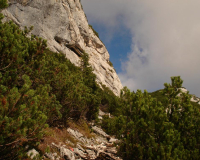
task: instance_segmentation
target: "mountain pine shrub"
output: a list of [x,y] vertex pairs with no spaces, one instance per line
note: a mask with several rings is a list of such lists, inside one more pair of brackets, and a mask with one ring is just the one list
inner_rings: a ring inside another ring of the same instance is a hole
[[[0,21],[0,159],[12,159],[25,157],[25,145],[36,146],[44,134],[43,131],[47,126],[55,126],[60,123],[65,126],[69,118],[76,120],[86,117],[89,120],[97,118],[98,109],[101,102],[101,90],[96,83],[96,76],[92,73],[92,69],[88,62],[89,56],[85,52],[82,58],[82,63],[81,67],[77,67],[67,60],[64,54],[51,52],[47,49],[46,41],[32,35],[29,39],[27,36],[33,28],[25,28],[23,32],[13,22],[1,23]],[[0,0],[0,8],[2,9],[7,6],[6,1]]]
[[181,93],[181,96],[176,96],[182,91],[178,88],[182,87],[183,80],[179,77],[171,77],[172,84],[164,84],[165,88],[162,92],[164,98],[162,98],[162,103],[155,98],[152,98],[145,90],[143,94],[139,89],[136,93],[130,91],[126,86],[122,91],[120,102],[122,115],[111,119],[106,116],[103,120],[102,125],[109,133],[114,134],[121,139],[119,154],[123,156],[124,159],[142,159],[160,159],[164,160],[173,159],[199,159],[200,142],[199,135],[200,116],[199,107],[192,105],[190,101],[191,96],[187,93]]

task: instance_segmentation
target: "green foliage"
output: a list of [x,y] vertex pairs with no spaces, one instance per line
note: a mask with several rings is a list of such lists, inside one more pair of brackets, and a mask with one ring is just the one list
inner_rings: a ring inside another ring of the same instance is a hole
[[117,116],[113,118],[109,118],[108,116],[103,116],[103,118],[101,126],[105,131],[106,129],[106,133],[108,133],[110,135],[114,135],[118,138],[122,138],[122,136],[124,133],[124,129],[126,125],[126,117],[121,115],[119,116]]
[[6,8],[8,6],[7,1],[8,0],[0,0],[0,10]]
[[165,132],[165,128],[170,127],[165,123],[166,119],[166,115],[161,104],[162,103],[157,103],[157,101],[149,96],[146,90],[143,94],[139,89],[135,94],[126,90],[124,95],[123,97],[125,101],[124,100],[125,108],[125,115],[127,115],[126,124],[125,128],[124,129],[124,133],[123,142],[121,146],[121,152],[126,159],[132,159],[134,156],[134,159],[148,159],[151,157],[152,159],[156,159],[156,156],[160,155],[159,154],[160,150],[159,146],[162,142],[161,138]]
[[[29,39],[27,35],[33,28],[25,28],[24,31],[19,30],[19,27],[11,22],[7,23],[0,23],[0,107],[0,159],[13,159],[17,157],[23,156],[25,145],[34,145],[43,137],[43,129],[49,125],[56,125],[61,123],[66,125],[68,119],[72,118],[77,120],[85,117],[89,120],[96,119],[99,107],[101,103],[105,104],[102,99],[106,99],[96,81],[96,76],[92,73],[92,69],[88,62],[90,56],[86,53],[83,53],[81,60],[81,67],[74,66],[70,61],[66,59],[64,54],[60,53],[53,53],[46,48],[46,41],[32,35]],[[1,9],[7,6],[4,1],[0,1]],[[109,90],[108,96],[111,92]]]
[[163,105],[167,105],[166,100],[165,94],[164,96],[163,94],[163,89],[159,90],[158,90],[148,94],[152,96],[151,97],[155,98],[163,104]]
[[[148,94],[152,96],[151,97],[155,98],[159,101],[165,106],[167,105],[166,97],[163,93],[163,89],[160,89],[162,90],[158,90],[150,93]],[[194,102],[191,101],[190,103],[195,107],[200,108],[200,105],[198,103]]]
[[25,145],[36,145],[39,140],[43,137],[43,129],[52,125],[56,125],[63,122],[64,126],[69,118],[78,119],[85,117],[89,120],[97,118],[98,109],[101,102],[101,90],[95,81],[96,77],[92,72],[92,68],[89,66],[88,59],[89,59],[88,54],[84,53],[82,60],[81,68],[73,65],[70,61],[66,59],[64,54],[60,53],[53,53],[46,48],[46,41],[32,35],[30,39],[26,36],[32,29],[25,28],[24,32],[18,29],[20,28],[11,22],[5,24],[0,23],[0,107],[0,159],[13,159],[23,157]]
[[112,68],[113,66],[113,65],[111,61],[109,59],[108,63]]
[[[161,159],[165,160],[172,159],[200,159],[199,153],[200,147],[200,114],[199,106],[190,102],[191,96],[187,93],[181,93],[180,88],[183,82],[180,77],[171,77],[172,83],[170,84],[164,83],[165,89],[149,94],[145,90],[143,94],[139,89],[136,93],[130,91],[126,86],[122,89],[120,97],[115,96],[106,86],[102,85],[102,91],[95,81],[96,77],[93,73],[91,67],[88,62],[90,56],[84,52],[81,61],[81,67],[74,66],[70,61],[66,59],[64,54],[51,52],[47,49],[46,41],[32,35],[29,39],[27,35],[33,28],[27,28],[23,31],[19,30],[19,27],[11,22],[2,24],[0,21],[0,159],[24,159],[25,145],[36,146],[44,134],[44,128],[55,125],[59,123],[66,125],[68,119],[72,118],[76,120],[86,117],[89,120],[96,119],[99,107],[103,110],[111,113],[116,116],[111,119],[105,116],[102,122],[102,127],[110,134],[114,134],[121,139],[119,154],[125,159]],[[0,9],[7,7],[6,0],[0,0]],[[180,92],[182,96],[177,96]],[[93,30],[95,34],[99,35]]]
[[177,96],[181,91],[177,88],[181,87],[183,82],[180,77],[172,77],[171,80],[172,80],[172,84],[166,84],[165,82],[165,88],[163,92],[164,95],[166,95],[166,100],[168,104],[165,109],[166,111],[169,122],[173,123],[174,127],[179,135],[180,141],[179,147],[182,148],[178,151],[180,152],[184,152],[182,154],[177,156],[183,159],[199,159],[199,149],[200,149],[199,145],[200,141],[199,134],[199,129],[200,121],[199,117],[200,117],[199,109],[191,104],[190,101],[191,97],[192,96],[187,93],[181,93],[181,97]]
[[42,132],[44,128],[48,127],[47,120],[52,118],[53,115],[59,115],[59,110],[61,107],[54,94],[51,93],[52,87],[48,84],[36,83],[38,72],[38,62],[40,59],[42,54],[44,54],[44,50],[46,46],[46,42],[36,37],[27,38],[26,35],[29,31],[27,28],[25,31],[20,31],[18,27],[11,22],[5,24],[0,23],[0,70],[0,131],[0,138],[1,158],[6,159],[12,158],[6,156],[15,156],[15,154],[20,155],[21,146],[32,143],[33,141],[37,141],[43,136]]
[[96,32],[92,26],[93,25],[89,25],[89,26],[92,30],[95,35],[99,38],[99,36],[98,32]]
[[[7,6],[8,8],[7,0],[0,0],[0,13],[2,9],[6,8]],[[3,23],[1,21],[3,18],[4,17],[2,13],[1,12],[0,14],[0,23]]]
[[[102,123],[103,127],[110,133],[113,134],[115,133],[118,138],[121,138],[122,143],[119,152],[119,154],[123,156],[124,159],[172,159],[199,159],[200,140],[199,135],[200,115],[198,107],[191,105],[190,100],[191,96],[187,93],[181,93],[180,97],[176,96],[181,92],[179,88],[181,87],[183,82],[180,77],[171,77],[172,83],[170,84],[164,84],[165,88],[162,92],[163,97],[162,97],[161,101],[165,103],[158,102],[156,98],[152,98],[145,90],[143,94],[139,89],[136,93],[130,91],[126,86],[122,91],[121,98],[121,111],[122,115],[111,119],[107,117],[104,118]],[[161,92],[157,92],[160,96]]]
[[121,107],[120,104],[120,98],[113,93],[109,88],[102,84],[101,85],[103,89],[104,90],[100,90],[101,94],[100,92],[101,98],[101,104],[100,106],[101,110],[106,111],[104,112],[109,112],[115,115],[119,115],[121,111],[120,108]]

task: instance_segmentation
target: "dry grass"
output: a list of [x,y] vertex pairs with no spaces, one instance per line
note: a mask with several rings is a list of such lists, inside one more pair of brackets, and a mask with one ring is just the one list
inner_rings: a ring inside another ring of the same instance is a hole
[[[40,144],[38,148],[40,149],[42,153],[45,153],[47,148],[49,147],[49,148],[51,152],[55,152],[55,150],[50,147],[52,143],[55,143],[57,145],[65,145],[68,147],[66,148],[74,147],[75,144],[76,146],[77,141],[68,133],[66,128],[62,129],[54,128],[49,128],[45,129],[45,135],[43,140]],[[72,143],[66,143],[67,140]]]
[[100,108],[100,110],[104,112],[109,113],[109,108],[108,110],[109,106],[107,105],[101,105]]
[[[68,148],[73,147],[71,148],[75,147],[78,141],[72,136],[68,133],[67,128],[60,129],[56,127],[54,128],[49,128],[45,129],[45,132],[44,137],[38,148],[44,154],[47,150],[48,147],[51,153],[52,152],[56,152],[56,150],[50,147],[52,143],[55,143],[57,145],[66,145],[67,147]],[[71,120],[69,121],[68,122],[68,126],[72,129],[76,130],[83,134],[85,137],[90,138],[94,137],[94,133],[91,133],[91,129],[90,128],[86,122],[87,121],[81,120],[77,122],[75,122]]]
[[95,134],[91,132],[91,130],[89,126],[85,120],[79,120],[78,122],[70,121],[69,119],[68,124],[70,128],[78,131],[84,135],[85,137],[90,138],[94,137]]

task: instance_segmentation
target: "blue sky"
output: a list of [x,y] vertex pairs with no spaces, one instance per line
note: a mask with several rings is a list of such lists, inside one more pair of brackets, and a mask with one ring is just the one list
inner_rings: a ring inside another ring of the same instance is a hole
[[110,54],[110,60],[112,61],[120,79],[123,85],[133,90],[141,89],[142,90],[146,89],[150,92],[160,89],[162,89],[165,82],[170,83],[170,76],[180,76],[184,81],[183,86],[189,90],[191,94],[195,94],[200,98],[200,43],[200,17],[199,19],[200,12],[199,8],[200,4],[200,0],[161,0],[108,0],[81,0],[85,12],[89,22],[99,34],[101,39],[105,44]]
[[[99,34],[100,39],[102,40],[108,51],[110,55],[110,61],[112,62],[115,69],[117,73],[119,73],[123,71],[122,69],[121,62],[127,61],[128,60],[127,55],[127,53],[131,52],[131,34],[129,29],[122,25],[123,26],[118,26],[118,29],[115,31],[110,34],[112,34],[110,38],[107,38],[107,32],[109,32],[105,26],[103,25],[98,24],[94,22],[90,24],[93,26],[93,27]],[[89,17],[88,18],[89,20]],[[90,23],[90,20],[89,21]]]

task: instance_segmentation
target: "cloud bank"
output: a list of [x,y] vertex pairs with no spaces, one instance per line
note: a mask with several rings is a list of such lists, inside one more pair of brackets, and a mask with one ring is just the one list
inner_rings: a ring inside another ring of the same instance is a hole
[[190,0],[192,1],[184,0],[147,0],[108,0],[104,1],[100,0],[82,0],[83,6],[90,22],[99,24],[100,25],[106,25],[108,31],[112,33],[122,24],[127,27],[132,35],[132,51],[128,55],[128,60],[122,63],[123,72],[118,74],[122,82],[122,84],[128,86],[131,90],[146,89],[149,91],[154,91],[163,88],[163,84],[166,82],[170,83],[170,77],[180,75],[184,81],[183,86],[187,88],[192,94],[196,94],[200,98],[200,17],[199,19],[200,12],[199,8],[200,4],[200,0]]

